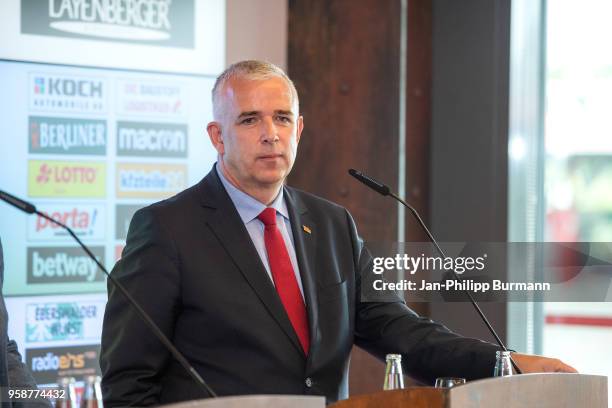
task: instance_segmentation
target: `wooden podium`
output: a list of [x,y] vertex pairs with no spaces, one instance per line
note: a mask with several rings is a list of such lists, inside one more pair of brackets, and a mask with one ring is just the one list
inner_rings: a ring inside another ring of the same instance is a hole
[[[490,408],[565,408],[607,408],[607,377],[602,376],[575,374],[528,374],[507,377],[483,379],[452,388],[447,389],[428,387],[411,387],[401,390],[385,391],[353,397],[328,406],[328,408]],[[247,395],[198,400],[167,405],[163,408],[325,408],[325,401],[324,397],[280,395]]]
[[353,397],[328,406],[332,408],[427,408],[522,408],[526,407],[541,408],[577,407],[606,408],[608,400],[607,391],[607,377],[602,376],[575,374],[552,374],[536,374],[516,375],[508,377],[490,378],[471,382],[453,388],[411,387],[403,390],[385,391]]

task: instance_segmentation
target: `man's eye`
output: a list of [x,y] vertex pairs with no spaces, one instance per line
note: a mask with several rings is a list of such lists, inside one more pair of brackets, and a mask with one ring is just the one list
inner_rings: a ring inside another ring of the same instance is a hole
[[246,118],[241,121],[240,123],[245,125],[254,124],[256,120],[256,118],[252,117],[248,118]]
[[279,116],[278,115],[277,120],[283,123],[291,123],[292,121],[290,117],[284,116]]

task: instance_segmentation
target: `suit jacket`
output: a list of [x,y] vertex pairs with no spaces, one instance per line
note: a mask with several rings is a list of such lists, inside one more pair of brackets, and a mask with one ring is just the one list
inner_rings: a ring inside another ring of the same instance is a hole
[[[383,360],[386,353],[402,353],[405,373],[430,383],[438,376],[484,377],[492,374],[497,346],[456,335],[444,327],[416,314],[401,301],[381,303],[360,301],[360,272],[371,270],[372,258],[359,237],[353,220],[345,208],[291,187],[284,187],[310,325],[310,353],[305,355],[273,285],[236,210],[213,167],[212,171],[198,184],[171,198],[138,211],[132,219],[123,256],[111,272],[130,292],[214,390],[220,395],[247,394],[292,394],[323,395],[331,402],[348,397],[349,354],[354,343]],[[158,404],[206,397],[141,321],[119,292],[109,285],[109,298],[104,319],[101,352],[102,384],[105,406]]]
[[16,408],[24,406],[40,408],[46,408],[50,407],[50,403],[46,400],[32,401],[25,403],[15,403],[11,404],[6,393],[6,388],[9,387],[16,389],[36,389],[37,386],[34,380],[23,363],[16,342],[8,339],[8,316],[5,303],[2,295],[3,277],[4,269],[2,245],[0,240],[0,388],[2,391],[0,394],[0,405],[4,408],[12,407]]

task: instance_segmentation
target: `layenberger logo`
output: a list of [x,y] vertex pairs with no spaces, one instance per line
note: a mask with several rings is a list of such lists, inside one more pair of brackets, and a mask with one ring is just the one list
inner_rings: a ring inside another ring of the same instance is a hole
[[46,8],[43,2],[21,0],[21,29],[22,33],[63,37],[101,39],[112,41],[136,43],[144,43],[161,46],[194,48],[194,0],[48,0]]

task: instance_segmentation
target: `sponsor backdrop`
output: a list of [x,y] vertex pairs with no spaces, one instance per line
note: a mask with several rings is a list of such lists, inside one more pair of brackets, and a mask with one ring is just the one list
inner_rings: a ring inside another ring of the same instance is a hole
[[[51,0],[47,1],[9,0],[1,2],[0,87],[0,189],[31,200],[39,210],[71,227],[110,271],[121,255],[132,215],[141,207],[170,196],[198,182],[210,169],[217,156],[206,135],[206,125],[212,118],[210,94],[216,76],[224,67],[225,0],[116,0]],[[0,231],[5,257],[4,293],[9,313],[9,336],[18,342],[24,361],[40,384],[54,384],[59,376],[72,376],[80,380],[86,375],[98,373],[99,342],[106,299],[106,278],[67,233],[41,217],[26,215],[0,202]]]

